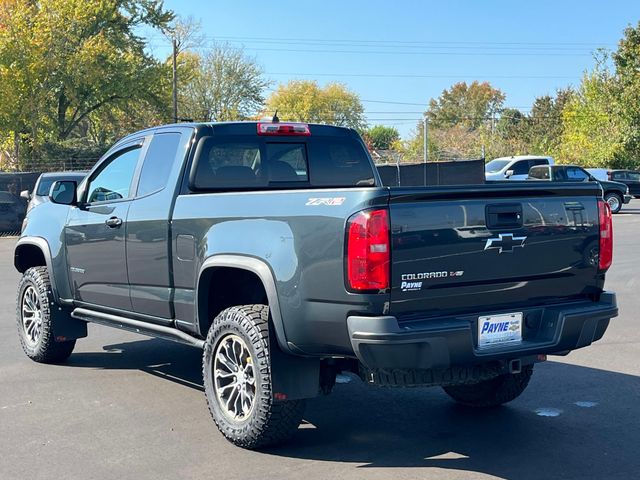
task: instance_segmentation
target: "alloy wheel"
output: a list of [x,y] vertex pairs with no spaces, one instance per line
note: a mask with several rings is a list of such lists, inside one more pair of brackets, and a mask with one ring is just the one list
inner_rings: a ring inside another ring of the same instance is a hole
[[25,335],[25,340],[29,346],[34,347],[38,344],[42,333],[42,309],[38,293],[33,286],[28,286],[23,293],[22,302],[22,324]]
[[218,344],[215,352],[213,370],[213,375],[216,394],[219,405],[225,416],[234,421],[243,421],[250,415],[254,408],[256,392],[256,380],[254,366],[250,351],[245,341],[237,335],[231,334],[222,338]]

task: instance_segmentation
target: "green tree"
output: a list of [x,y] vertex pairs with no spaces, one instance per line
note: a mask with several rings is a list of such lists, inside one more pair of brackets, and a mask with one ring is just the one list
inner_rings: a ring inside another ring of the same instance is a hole
[[623,152],[630,127],[621,113],[623,106],[620,102],[619,90],[616,79],[608,67],[606,57],[598,57],[594,70],[585,73],[579,87],[566,104],[562,114],[563,122],[562,142],[559,160],[566,163],[578,163],[582,165],[594,167],[610,167],[615,165]]
[[179,86],[179,112],[180,116],[200,121],[219,121],[242,120],[253,117],[263,108],[264,102],[263,92],[271,83],[264,78],[262,69],[253,58],[247,57],[242,50],[226,46],[217,46],[203,56],[189,52],[180,55]]
[[529,145],[529,153],[536,154],[556,156],[559,151],[563,133],[563,112],[565,107],[574,93],[571,88],[563,88],[556,91],[555,97],[548,95],[538,97],[534,100],[529,117],[527,136],[527,141]]
[[616,78],[619,90],[619,105],[622,106],[620,113],[628,127],[623,149],[617,156],[614,162],[616,166],[640,167],[640,22],[635,26],[629,26],[624,32],[624,36],[619,43],[617,51],[613,55],[613,59],[616,69]]
[[322,88],[314,81],[293,80],[286,84],[282,84],[268,97],[265,114],[271,115],[277,110],[280,120],[323,123],[350,127],[362,132],[367,125],[362,104],[358,95],[339,83],[331,83]]
[[366,131],[365,136],[366,139],[372,148],[380,150],[387,150],[391,148],[394,143],[400,140],[400,134],[396,128],[381,125],[377,125]]
[[427,114],[430,124],[433,128],[445,128],[459,125],[471,129],[477,129],[490,122],[500,113],[505,99],[505,94],[498,89],[492,87],[490,83],[474,81],[469,85],[465,82],[456,83],[451,88],[444,90],[438,98],[430,100]]
[[75,0],[6,0],[0,7],[0,88],[3,101],[0,106],[0,131],[5,137],[13,133],[23,146],[33,150],[47,142],[63,142],[73,137],[78,131],[87,130],[87,125],[98,114],[108,109],[131,113],[133,105],[145,104],[162,118],[166,108],[163,90],[167,85],[165,68],[145,51],[145,41],[136,33],[141,26],[165,28],[172,19],[172,14],[164,9],[161,0],[111,0],[97,1]]

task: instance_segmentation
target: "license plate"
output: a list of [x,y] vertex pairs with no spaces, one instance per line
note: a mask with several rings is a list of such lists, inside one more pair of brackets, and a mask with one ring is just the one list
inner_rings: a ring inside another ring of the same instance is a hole
[[487,316],[481,316],[478,320],[478,348],[484,348],[507,344],[518,343],[522,341],[522,312]]

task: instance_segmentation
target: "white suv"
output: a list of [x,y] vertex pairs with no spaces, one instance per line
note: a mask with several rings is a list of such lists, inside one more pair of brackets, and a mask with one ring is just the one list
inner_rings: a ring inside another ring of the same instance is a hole
[[554,161],[552,157],[526,155],[524,156],[519,156],[503,157],[492,160],[485,165],[485,176],[486,180],[498,181],[511,180],[527,180],[530,167],[541,165],[553,165]]

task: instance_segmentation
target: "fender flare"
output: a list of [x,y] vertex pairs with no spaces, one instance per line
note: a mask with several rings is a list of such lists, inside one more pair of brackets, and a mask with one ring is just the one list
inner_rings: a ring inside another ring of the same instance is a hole
[[45,261],[45,265],[48,271],[54,300],[57,303],[59,299],[58,290],[55,277],[52,266],[52,257],[50,247],[47,241],[43,237],[27,236],[19,239],[14,248],[14,266],[19,272],[17,263],[19,247],[26,245],[35,246],[41,250]]
[[200,267],[197,280],[195,300],[196,302],[195,309],[197,325],[200,325],[199,312],[199,304],[200,280],[207,269],[223,267],[241,269],[249,271],[255,274],[261,281],[267,295],[271,316],[279,347],[284,353],[293,353],[290,348],[287,342],[275,281],[273,273],[269,266],[263,261],[257,258],[243,255],[219,254],[207,258]]

